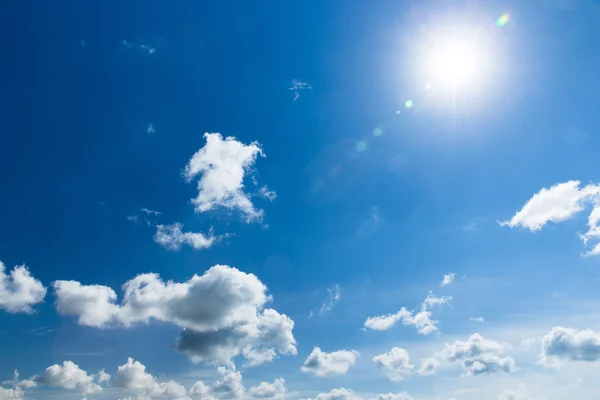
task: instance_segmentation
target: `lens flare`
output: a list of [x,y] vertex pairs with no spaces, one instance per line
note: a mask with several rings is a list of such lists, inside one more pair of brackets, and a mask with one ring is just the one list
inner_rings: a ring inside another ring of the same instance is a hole
[[499,27],[503,27],[508,24],[508,23],[510,20],[510,15],[507,13],[503,14],[496,20],[496,25]]
[[405,105],[406,108],[412,108],[413,106],[413,101],[411,100],[406,100]]
[[356,145],[356,150],[359,152],[364,152],[366,150],[367,146],[366,142],[362,141],[359,141]]

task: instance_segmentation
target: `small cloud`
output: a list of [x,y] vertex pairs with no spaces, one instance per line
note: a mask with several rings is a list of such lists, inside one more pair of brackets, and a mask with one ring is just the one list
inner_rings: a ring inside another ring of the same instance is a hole
[[294,79],[292,81],[292,86],[288,89],[294,92],[294,103],[300,96],[300,91],[305,90],[309,90],[313,88],[306,82],[300,80]]
[[150,134],[154,134],[156,132],[155,125],[154,127],[153,123],[149,123],[147,127],[147,133]]
[[141,211],[149,215],[161,215],[161,212],[159,211],[154,210],[146,208],[142,208]]
[[328,296],[324,302],[321,306],[319,313],[321,315],[328,313],[332,310],[334,306],[341,298],[340,288],[338,284],[334,284],[331,288],[327,289]]
[[444,275],[442,283],[439,285],[442,287],[450,285],[455,280],[456,274],[454,273],[450,273],[445,275]]
[[471,317],[470,320],[472,322],[477,322],[482,323],[484,322],[484,318],[482,317]]
[[221,239],[221,236],[214,236],[211,228],[208,236],[201,233],[191,232],[183,232],[182,230],[184,225],[180,223],[175,223],[171,225],[156,225],[157,230],[154,237],[154,241],[169,250],[177,251],[180,250],[182,245],[186,244],[196,250],[209,248]]
[[156,50],[155,47],[144,44],[123,40],[122,42],[122,46],[127,49],[132,49],[141,51],[150,54],[154,54]]
[[263,197],[269,200],[269,201],[273,201],[276,199],[277,195],[275,191],[270,189],[265,185],[260,188],[257,194],[261,197]]

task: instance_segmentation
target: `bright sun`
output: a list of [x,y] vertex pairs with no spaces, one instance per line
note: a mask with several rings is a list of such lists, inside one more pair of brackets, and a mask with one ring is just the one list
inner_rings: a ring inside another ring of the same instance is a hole
[[474,47],[468,43],[454,42],[445,43],[439,48],[432,52],[431,67],[430,74],[434,84],[441,86],[448,86],[456,88],[474,83],[480,79],[479,75],[482,66]]
[[480,89],[486,77],[489,73],[489,58],[486,54],[485,49],[478,41],[463,37],[447,37],[442,40],[435,41],[433,45],[425,52],[425,56],[422,61],[429,85],[436,89],[448,90],[455,94],[459,92],[466,92]]

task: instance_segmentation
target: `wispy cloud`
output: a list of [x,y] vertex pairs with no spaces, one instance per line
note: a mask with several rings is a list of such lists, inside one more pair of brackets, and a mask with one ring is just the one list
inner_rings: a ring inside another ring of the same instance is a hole
[[170,225],[157,225],[154,237],[154,241],[168,250],[172,250],[176,251],[180,250],[182,245],[185,244],[196,250],[199,250],[209,248],[220,240],[222,236],[215,236],[211,228],[208,235],[195,232],[185,232],[182,230],[184,225],[180,223],[175,223]]
[[[600,239],[600,184],[589,184],[580,188],[582,182],[575,180],[554,185],[549,188],[543,188],[530,199],[525,204],[509,221],[499,221],[499,225],[513,228],[519,226],[527,229],[532,232],[539,231],[549,222],[558,223],[571,219],[577,214],[583,211],[588,204],[593,204],[593,208],[588,218],[588,231],[580,236],[587,246],[589,239]],[[585,256],[600,255],[600,242],[593,249],[581,254]]]
[[139,50],[140,51],[151,55],[155,53],[156,49],[154,46],[147,45],[147,44],[132,42],[133,41],[122,40],[121,44],[124,48],[129,49]]
[[443,280],[440,285],[442,287],[450,285],[455,280],[456,274],[454,273],[450,273],[445,275],[444,274]]
[[308,83],[301,80],[293,79],[292,82],[292,86],[288,89],[294,92],[294,103],[300,96],[300,91],[305,90],[309,90],[313,88],[308,84]]
[[335,304],[340,301],[341,297],[340,289],[338,284],[334,284],[331,288],[327,289],[328,295],[327,297],[321,306],[319,313],[321,315],[331,312]]

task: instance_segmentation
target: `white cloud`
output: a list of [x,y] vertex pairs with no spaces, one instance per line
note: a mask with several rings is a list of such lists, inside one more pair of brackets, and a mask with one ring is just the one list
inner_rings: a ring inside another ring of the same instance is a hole
[[559,367],[561,361],[579,361],[592,362],[600,360],[600,334],[590,329],[580,330],[571,328],[559,327],[553,327],[551,331],[542,338],[542,352],[540,362],[545,365]]
[[210,386],[208,386],[201,381],[196,382],[189,391],[189,394],[192,399],[206,400],[219,399],[228,399],[226,400],[236,399],[240,400],[244,398],[245,390],[240,372],[236,371],[234,367],[230,368],[219,367],[218,372],[221,378]]
[[341,387],[343,388],[337,388],[325,393],[321,393],[316,396],[313,400],[360,400],[362,399],[351,390]]
[[315,347],[311,353],[307,358],[301,368],[301,372],[311,373],[318,376],[325,376],[345,374],[351,366],[355,364],[359,354],[356,350],[340,350],[329,353],[323,352],[319,347]]
[[532,231],[538,231],[548,222],[558,223],[569,219],[579,212],[583,211],[586,202],[593,200],[600,195],[600,185],[590,185],[580,188],[581,181],[574,180],[563,183],[554,185],[548,189],[544,188],[534,195],[509,221],[501,222],[501,225],[510,227],[521,226]]
[[600,243],[599,243],[595,245],[593,249],[583,254],[584,257],[588,257],[598,255],[600,255]]
[[405,349],[394,347],[388,352],[375,356],[372,361],[376,364],[376,366],[386,374],[391,381],[401,381],[412,374],[413,367],[415,366],[410,363],[409,354]]
[[23,390],[19,387],[11,388],[6,388],[0,387],[0,400],[24,400],[25,398],[25,394]]
[[341,299],[341,294],[340,289],[338,284],[334,284],[331,288],[327,289],[328,295],[327,299],[322,303],[319,313],[322,315],[331,311],[336,303]]
[[208,236],[201,233],[189,232],[182,232],[183,224],[179,223],[175,223],[171,225],[157,225],[154,237],[154,241],[167,249],[176,251],[180,250],[182,244],[186,244],[196,250],[209,248],[218,241],[220,240],[220,237],[213,235],[212,230],[210,231]]
[[102,374],[95,377],[83,370],[76,364],[71,361],[64,361],[62,365],[56,364],[49,367],[41,374],[35,378],[36,382],[43,385],[56,387],[64,389],[78,389],[84,395],[102,393],[102,387],[97,383],[97,379],[102,378]]
[[465,341],[456,340],[453,344],[446,344],[444,348],[438,356],[441,361],[448,364],[457,363],[461,363],[465,375],[477,375],[500,372],[511,373],[514,369],[514,360],[510,357],[502,355],[506,349],[507,346],[495,341],[486,339],[476,332]]
[[96,379],[96,381],[100,384],[107,383],[110,381],[111,377],[111,375],[107,373],[106,373],[104,369],[103,369],[97,374]]
[[171,399],[184,399],[186,396],[186,390],[182,385],[174,381],[170,381],[158,383],[154,377],[146,371],[146,367],[138,361],[129,358],[126,364],[119,366],[117,371],[117,375],[114,383],[116,387],[135,392],[138,398],[146,400],[156,396],[164,396]]
[[131,49],[140,50],[145,53],[147,53],[151,55],[155,53],[156,49],[155,47],[146,44],[133,42],[125,40],[122,40],[122,46],[127,49]]
[[141,211],[149,215],[153,215],[158,216],[156,215],[161,215],[161,212],[159,211],[146,208],[142,208]]
[[[499,222],[503,226],[521,226],[533,231],[541,230],[544,225],[549,222],[558,223],[570,219],[579,212],[583,211],[588,203],[594,203],[594,207],[588,218],[588,231],[580,236],[587,246],[589,239],[600,239],[600,185],[592,184],[580,188],[581,181],[570,181],[555,185],[548,189],[543,189],[532,197],[518,213],[509,221]],[[600,242],[589,251],[581,254],[586,257],[600,255]]]
[[528,391],[526,385],[521,383],[517,387],[516,389],[507,389],[502,392],[499,396],[499,400],[531,400],[528,394]]
[[264,198],[265,198],[270,201],[274,201],[277,197],[277,196],[276,192],[270,189],[266,186],[263,186],[258,190],[257,195]]
[[582,237],[585,245],[592,238],[600,237],[600,201],[597,200],[595,205],[593,209],[588,218],[588,225],[589,229]]
[[417,372],[418,374],[423,375],[431,375],[436,373],[438,368],[442,366],[442,362],[437,358],[433,357],[428,357],[421,360],[421,364]]
[[260,221],[263,216],[263,211],[255,208],[248,195],[244,191],[244,177],[251,169],[255,162],[258,155],[265,157],[260,146],[256,141],[246,145],[231,137],[224,138],[218,133],[205,133],[206,144],[192,156],[185,169],[185,177],[190,181],[200,175],[198,183],[198,196],[192,200],[197,212],[205,212],[220,207],[238,210],[243,214],[247,222]]
[[294,79],[292,81],[292,85],[293,86],[288,89],[294,92],[294,101],[296,101],[300,96],[300,91],[305,90],[309,90],[313,88],[306,82],[300,80]]
[[378,395],[377,400],[412,400],[414,399],[410,396],[409,396],[407,392],[403,392],[395,394],[390,393],[386,394],[382,394]]
[[15,266],[8,276],[5,271],[5,266],[0,260],[0,309],[3,309],[10,313],[33,313],[32,306],[43,301],[46,294],[46,289],[40,281],[31,276],[30,272],[25,265]]
[[470,320],[472,322],[478,322],[482,323],[484,322],[484,318],[482,317],[471,317]]
[[141,274],[123,285],[124,296],[121,304],[116,304],[117,296],[110,287],[95,285],[84,286],[75,281],[54,281],[57,311],[63,315],[77,316],[79,324],[101,328],[109,326],[129,326],[140,323],[146,324],[153,320],[170,323],[183,328],[176,345],[177,349],[186,354],[195,362],[204,361],[225,364],[230,363],[232,358],[243,354],[252,365],[271,360],[265,359],[265,351],[252,353],[251,349],[273,349],[282,354],[296,354],[296,343],[292,333],[294,321],[272,309],[264,309],[265,304],[273,299],[266,293],[267,288],[255,275],[242,272],[234,268],[218,264],[200,276],[194,275],[189,281],[181,283],[163,282],[157,274]]
[[449,285],[455,280],[456,274],[454,273],[448,273],[450,274],[446,274],[443,276],[443,280],[440,285],[442,287]]
[[430,292],[421,305],[421,311],[416,313],[407,309],[406,307],[402,307],[397,313],[382,316],[370,317],[364,322],[364,327],[374,330],[388,330],[398,322],[401,321],[403,325],[413,325],[421,334],[426,335],[435,332],[439,330],[437,326],[438,321],[431,319],[431,307],[438,305],[443,305],[449,303],[453,298],[449,296],[436,297]]
[[262,382],[258,385],[250,388],[248,392],[251,398],[258,399],[262,399],[283,400],[286,396],[285,380],[282,378],[278,378],[272,383]]

